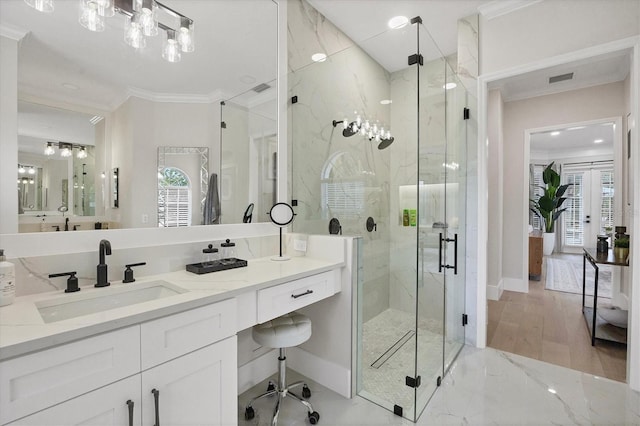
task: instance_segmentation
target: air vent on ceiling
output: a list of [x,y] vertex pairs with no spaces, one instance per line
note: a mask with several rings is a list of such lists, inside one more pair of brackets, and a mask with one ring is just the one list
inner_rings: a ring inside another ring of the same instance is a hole
[[271,86],[265,83],[263,83],[256,86],[252,89],[252,90],[258,93],[260,93],[270,88],[271,88]]
[[569,73],[553,76],[549,78],[549,84],[551,84],[567,80],[569,80],[573,79],[573,72]]

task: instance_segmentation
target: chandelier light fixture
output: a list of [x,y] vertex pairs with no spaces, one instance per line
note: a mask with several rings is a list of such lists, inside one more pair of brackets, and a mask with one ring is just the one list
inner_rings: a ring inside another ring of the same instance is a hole
[[346,118],[341,120],[333,120],[332,123],[333,127],[337,127],[341,123],[343,127],[342,133],[344,137],[350,137],[358,133],[370,141],[375,140],[378,144],[378,149],[383,150],[393,143],[394,139],[389,129],[385,129],[384,125],[380,124],[377,120],[373,122],[365,118],[364,118],[355,111],[354,113],[356,116],[355,120],[350,121]]
[[[105,19],[114,16],[116,12],[125,16],[124,31],[124,42],[135,49],[143,49],[146,45],[146,38],[158,35],[161,29],[166,34],[161,54],[163,58],[169,62],[179,62],[181,58],[181,52],[189,53],[195,51],[194,34],[194,24],[193,20],[155,0],[79,0],[80,4],[79,13],[79,23],[85,28],[94,32],[101,32],[105,30]],[[54,0],[24,0],[26,4],[41,12],[51,13],[54,9]]]

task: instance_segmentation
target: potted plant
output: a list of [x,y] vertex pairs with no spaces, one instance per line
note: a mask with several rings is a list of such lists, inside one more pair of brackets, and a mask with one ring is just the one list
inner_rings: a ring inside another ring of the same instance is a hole
[[617,259],[621,260],[626,261],[629,254],[629,243],[630,241],[628,236],[622,236],[624,237],[617,238],[614,242],[614,255]]
[[545,193],[536,200],[530,198],[530,209],[544,222],[543,247],[543,251],[544,255],[550,255],[553,251],[555,244],[555,222],[567,208],[561,208],[566,199],[563,195],[571,184],[560,185],[560,176],[553,168],[553,162],[544,168],[543,175],[543,181],[545,185],[541,187]]

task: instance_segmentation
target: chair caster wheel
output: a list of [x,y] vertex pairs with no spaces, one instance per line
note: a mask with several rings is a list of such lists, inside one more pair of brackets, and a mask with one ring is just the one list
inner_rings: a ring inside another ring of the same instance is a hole
[[245,420],[250,420],[254,418],[255,417],[255,413],[253,408],[251,407],[247,407],[245,410],[245,415],[244,413]]
[[319,413],[314,411],[314,412],[308,414],[309,422],[313,425],[317,424],[319,420],[320,416]]
[[267,389],[267,392],[270,392],[275,390],[275,384],[273,382],[269,381]]
[[306,384],[304,384],[302,390],[302,397],[306,399],[309,399],[311,396],[311,392],[309,388]]

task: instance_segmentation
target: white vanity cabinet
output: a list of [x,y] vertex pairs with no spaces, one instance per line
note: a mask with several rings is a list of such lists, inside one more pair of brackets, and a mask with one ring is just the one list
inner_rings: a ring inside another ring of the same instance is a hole
[[236,314],[234,298],[223,301],[31,354],[1,362],[0,414],[3,425],[150,425],[154,424],[177,425],[224,425],[237,423],[237,347],[235,333]]

